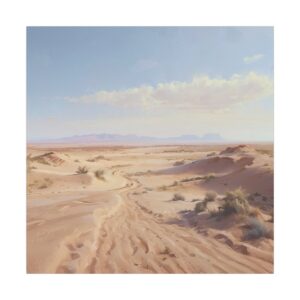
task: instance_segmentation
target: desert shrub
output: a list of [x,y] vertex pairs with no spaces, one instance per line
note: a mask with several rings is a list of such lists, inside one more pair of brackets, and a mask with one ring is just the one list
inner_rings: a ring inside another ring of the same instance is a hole
[[203,179],[203,177],[197,176],[199,177],[185,178],[180,181],[182,182],[187,182],[199,180]]
[[216,217],[220,217],[221,215],[220,210],[218,210],[214,208],[215,209],[210,209],[208,210],[210,218],[211,217],[212,218]]
[[48,187],[48,185],[47,184],[43,184],[39,186],[38,189],[44,189]]
[[88,169],[84,166],[79,166],[76,172],[78,174],[84,174],[88,173]]
[[88,162],[95,162],[96,160],[92,158],[90,159],[85,160]]
[[98,169],[100,170],[96,170],[94,173],[94,174],[97,179],[105,181],[104,172],[104,170]]
[[216,152],[210,152],[212,153],[209,153],[205,156],[209,157],[217,155],[216,154]]
[[248,219],[247,224],[249,228],[244,234],[243,239],[246,240],[250,240],[257,239],[261,237],[263,237],[272,238],[273,234],[271,230],[269,230],[263,222],[253,217],[252,217]]
[[202,202],[198,202],[195,206],[194,211],[197,213],[204,212],[206,210],[207,206],[207,202],[203,201]]
[[174,194],[174,195],[172,199],[172,201],[184,201],[185,199],[186,198],[182,195],[178,193]]
[[172,185],[171,186],[173,187],[178,185],[178,181],[174,181]]
[[76,159],[73,161],[78,163],[79,161],[80,160]]
[[204,200],[206,202],[211,202],[215,201],[217,197],[217,193],[213,191],[210,191],[206,193]]
[[172,165],[175,166],[179,166],[184,164],[186,162],[183,160],[179,161],[177,161]]
[[164,191],[168,190],[167,189],[167,186],[165,185],[163,185],[159,187],[159,190]]
[[224,203],[221,207],[222,210],[224,215],[229,215],[234,213],[239,214],[246,214],[249,212],[250,206],[247,199],[247,196],[244,190],[240,188],[237,189],[226,193],[226,195],[223,199]]
[[202,178],[206,181],[204,182],[208,182],[216,177],[215,174],[211,173],[207,175]]

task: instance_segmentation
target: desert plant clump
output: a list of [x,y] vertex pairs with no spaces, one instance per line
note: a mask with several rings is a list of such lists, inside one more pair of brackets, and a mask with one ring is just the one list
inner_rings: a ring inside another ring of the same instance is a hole
[[94,173],[95,177],[100,180],[104,181],[106,180],[104,176],[104,170],[98,169],[100,170],[96,170]]
[[84,166],[79,166],[76,172],[76,174],[84,174],[88,173],[88,169]]
[[250,209],[250,206],[247,199],[247,196],[244,190],[240,188],[237,189],[226,193],[225,197],[223,199],[224,203],[221,207],[222,212],[224,215],[237,214],[248,214]]
[[44,184],[41,185],[37,188],[40,189],[44,189],[48,187],[48,185],[44,183]]
[[172,201],[185,201],[185,197],[182,195],[178,193],[174,194],[174,195],[172,199]]
[[204,200],[206,202],[212,202],[216,200],[217,198],[217,193],[213,191],[210,191],[206,193]]
[[175,166],[179,166],[184,164],[186,162],[183,160],[179,161],[177,161],[172,165]]
[[209,153],[205,156],[209,157],[217,155],[216,154],[216,152],[210,152],[212,153]]
[[269,230],[263,222],[253,217],[252,217],[247,220],[247,226],[250,228],[244,233],[243,240],[250,240],[257,239],[261,237],[273,238],[273,234],[272,230]]
[[216,174],[211,173],[203,177],[204,181],[207,182],[212,181],[210,180],[215,179],[216,176],[214,175]]
[[215,217],[219,218],[221,217],[220,210],[218,210],[214,208],[215,209],[208,209],[209,214],[210,218],[214,218]]
[[167,186],[165,185],[163,185],[159,187],[159,190],[162,191],[166,191],[167,190]]
[[200,213],[205,211],[207,207],[207,202],[205,201],[200,202],[196,203],[194,210],[196,213]]

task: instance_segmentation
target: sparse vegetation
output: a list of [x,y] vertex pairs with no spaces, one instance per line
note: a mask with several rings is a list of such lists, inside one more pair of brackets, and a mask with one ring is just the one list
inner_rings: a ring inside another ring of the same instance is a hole
[[166,191],[167,190],[167,186],[165,185],[163,185],[159,187],[159,190],[162,191]]
[[247,225],[249,228],[245,233],[243,237],[243,240],[250,240],[257,239],[261,237],[273,238],[273,234],[272,230],[269,230],[264,223],[256,218],[252,217],[247,220]]
[[75,159],[74,162],[79,163],[77,162],[81,162],[77,159]]
[[177,166],[184,165],[185,161],[183,160],[179,161],[176,161],[173,165],[173,166]]
[[221,207],[222,212],[224,215],[237,214],[246,214],[250,211],[250,206],[247,199],[247,196],[244,190],[240,188],[237,189],[226,193],[226,195],[223,199],[224,203]]
[[213,191],[210,191],[206,193],[204,200],[206,202],[212,202],[216,200],[217,198],[217,193]]
[[40,189],[44,189],[48,187],[48,185],[44,183],[44,184],[41,185],[37,188]]
[[205,156],[209,157],[217,155],[216,154],[216,152],[210,152],[212,153],[209,153]]
[[172,199],[172,201],[185,201],[185,197],[182,195],[178,193],[175,193]]
[[202,180],[203,178],[205,182],[209,182],[210,181],[216,177],[214,173],[211,173],[207,175],[202,178]]
[[199,180],[203,179],[203,177],[197,176],[199,177],[185,178],[180,181],[182,182],[187,182]]
[[79,166],[76,172],[76,174],[84,174],[88,173],[88,171],[87,167],[83,166]]
[[207,207],[207,202],[205,201],[201,201],[203,202],[198,202],[195,206],[194,211],[197,213],[203,212],[205,211]]
[[93,158],[88,159],[85,161],[90,162],[96,162],[96,161],[105,159],[106,158],[102,155],[99,155]]
[[104,176],[104,170],[99,169],[95,171],[94,174],[97,179],[104,181],[106,181],[105,177]]

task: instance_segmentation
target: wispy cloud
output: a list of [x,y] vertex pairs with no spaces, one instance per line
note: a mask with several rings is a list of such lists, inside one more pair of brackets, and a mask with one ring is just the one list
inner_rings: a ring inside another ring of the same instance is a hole
[[248,56],[244,57],[243,60],[246,64],[250,64],[258,61],[262,59],[265,56],[262,54],[254,54],[256,55]]
[[116,106],[131,107],[139,107],[151,109],[164,109],[180,109],[210,111],[218,111],[230,108],[236,104],[258,100],[273,94],[273,80],[268,76],[251,72],[244,75],[235,74],[229,78],[212,78],[208,76],[195,76],[190,82],[178,82],[160,83],[155,86],[148,85],[122,90],[108,91],[102,90],[92,94],[83,95],[75,98],[67,98],[72,102],[91,103],[108,104]]

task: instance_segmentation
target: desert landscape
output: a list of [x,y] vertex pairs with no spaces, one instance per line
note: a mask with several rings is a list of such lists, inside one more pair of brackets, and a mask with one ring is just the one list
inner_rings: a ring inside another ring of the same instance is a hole
[[27,273],[273,273],[273,144],[248,144],[158,145],[113,146],[105,145],[66,145],[28,144],[27,149]]

